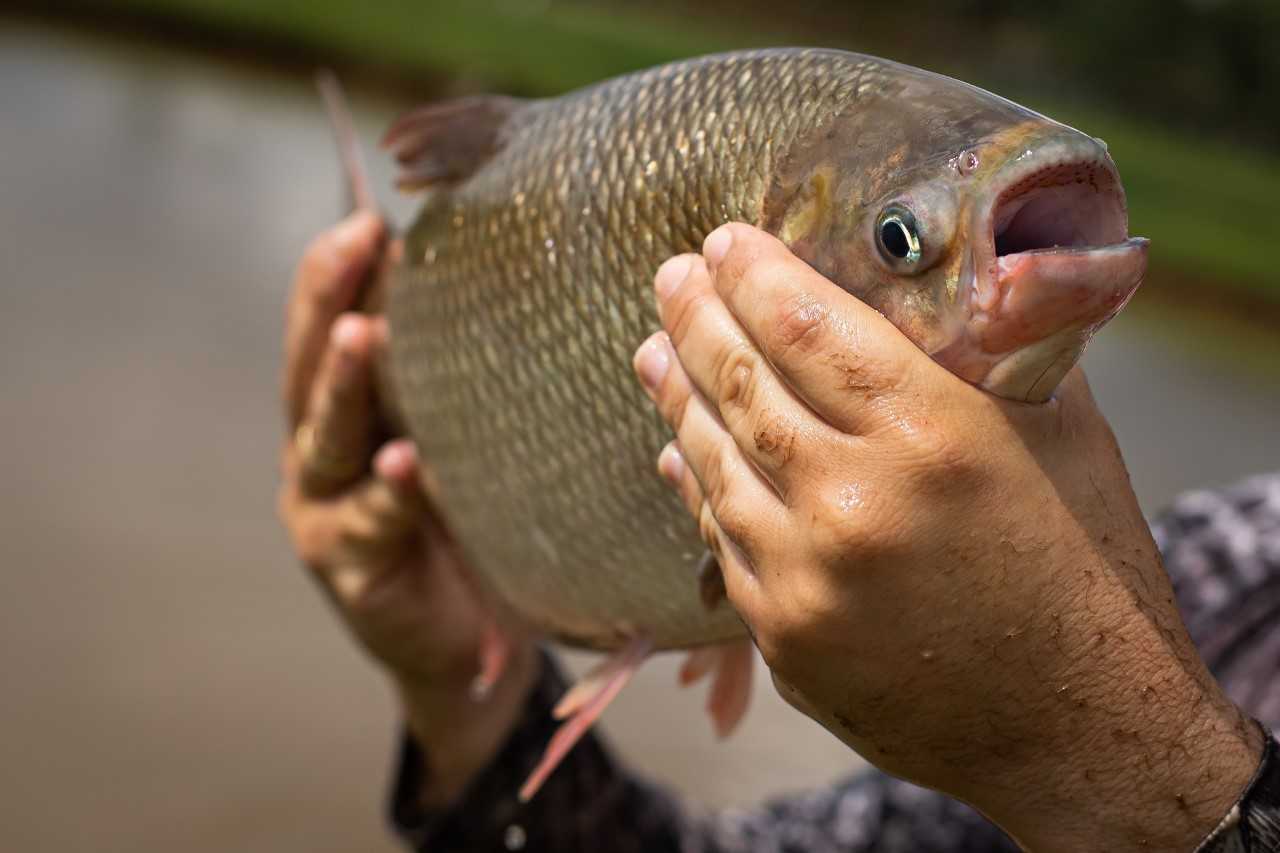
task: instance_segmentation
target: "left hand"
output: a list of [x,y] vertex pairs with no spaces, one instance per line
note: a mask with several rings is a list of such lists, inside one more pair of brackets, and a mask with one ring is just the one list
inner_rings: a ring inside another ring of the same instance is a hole
[[1255,729],[1225,697],[1191,646],[1113,437],[1077,368],[1048,404],[1030,405],[995,398],[948,373],[875,312],[796,259],[778,239],[735,223],[710,234],[702,253],[668,260],[654,280],[664,328],[637,352],[636,371],[678,438],[661,455],[658,469],[680,493],[722,568],[729,597],[755,637],[781,694],[879,767],[975,804],[1024,845],[1037,849],[1191,849],[1226,812],[1257,764],[1261,742]]
[[[379,424],[374,365],[389,344],[386,319],[354,312],[364,288],[372,285],[384,244],[384,223],[373,213],[359,212],[314,238],[299,263],[286,317],[283,393],[289,434],[282,449],[279,512],[300,557],[360,644],[386,670],[401,697],[407,724],[431,765],[421,796],[424,803],[440,808],[454,802],[497,753],[519,719],[541,664],[531,637],[501,609],[482,601],[462,553],[422,491],[417,454],[409,439],[395,438],[375,448]],[[473,694],[486,630],[496,630],[498,617],[511,649],[506,673],[479,703]]]

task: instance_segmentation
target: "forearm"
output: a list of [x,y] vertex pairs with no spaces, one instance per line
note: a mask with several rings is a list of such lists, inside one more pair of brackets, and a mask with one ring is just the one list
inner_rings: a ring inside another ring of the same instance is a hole
[[475,777],[492,763],[525,712],[529,696],[542,674],[543,660],[535,646],[519,648],[490,694],[481,701],[473,699],[469,691],[460,685],[417,685],[398,680],[396,686],[400,697],[407,731],[428,758],[414,795],[420,808],[441,812],[453,806]]
[[[1010,697],[1009,719],[1032,723],[1032,728],[1009,726],[1020,738],[1008,762],[991,764],[1003,772],[977,791],[973,801],[1029,849],[1039,851],[1092,849],[1121,850],[1192,850],[1226,814],[1258,768],[1263,742],[1262,731],[1228,698],[1201,660],[1181,623],[1146,602],[1124,603],[1121,596],[1104,596],[1100,579],[1092,595],[1048,609],[1036,636],[1024,640],[1020,657],[1013,654],[1020,638],[1013,638],[1000,657],[1036,673],[1017,680],[1024,685],[1038,682],[1044,688]],[[1171,594],[1163,583],[1143,587],[1133,600]],[[1083,571],[1124,573],[1126,567],[1097,564]]]
[[[1139,714],[1118,711],[1119,705],[1081,713],[1079,738],[1073,743],[1063,738],[1046,739],[1043,765],[1036,761],[1026,774],[1012,777],[1021,791],[987,813],[1031,851],[1107,850],[1111,851],[1194,850],[1238,800],[1259,767],[1264,733],[1230,704],[1220,705],[1216,698],[1202,696],[1180,711],[1148,709]],[[1174,690],[1178,685],[1166,682],[1161,687]]]
[[[539,655],[533,671],[537,674],[514,723],[484,766],[470,775],[460,790],[451,791],[432,778],[435,768],[454,763],[470,768],[470,759],[461,758],[446,731],[427,726],[422,744],[412,728],[402,756],[390,812],[397,829],[417,850],[478,850],[501,849],[515,839],[528,851],[589,851],[606,849],[620,853],[661,853],[680,849],[678,839],[687,823],[674,798],[638,780],[617,763],[594,734],[589,733],[569,754],[530,803],[518,803],[516,793],[557,727],[550,711],[567,686],[549,655]],[[454,759],[434,754],[439,749],[454,751]]]

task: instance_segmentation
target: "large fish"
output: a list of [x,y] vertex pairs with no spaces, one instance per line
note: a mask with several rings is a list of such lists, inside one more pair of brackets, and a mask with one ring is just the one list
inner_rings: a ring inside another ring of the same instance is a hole
[[[1121,308],[1145,274],[1147,241],[1128,237],[1125,195],[1103,142],[961,81],[868,56],[820,49],[772,49],[697,58],[633,73],[549,100],[476,97],[421,108],[398,120],[383,140],[404,166],[400,186],[429,191],[390,280],[386,303],[391,329],[390,396],[431,471],[437,504],[487,584],[536,627],[568,643],[616,653],[568,699],[562,713],[580,712],[569,742],[599,711],[649,649],[702,647],[743,639],[744,627],[730,607],[705,605],[696,571],[705,551],[693,521],[655,473],[655,458],[671,435],[632,376],[631,357],[638,344],[659,325],[650,283],[657,266],[673,254],[698,250],[705,235],[728,220],[752,223],[780,237],[799,258],[887,317],[922,349],[964,379],[1005,397],[1034,402],[1048,398],[1094,332]],[[742,695],[743,657],[733,653],[729,667]],[[704,651],[693,668],[712,662]]]

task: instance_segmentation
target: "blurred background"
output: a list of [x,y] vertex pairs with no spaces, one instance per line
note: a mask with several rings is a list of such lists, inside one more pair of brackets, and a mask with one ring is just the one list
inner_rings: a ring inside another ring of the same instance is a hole
[[[543,96],[685,55],[763,44],[824,44],[879,54],[977,82],[1107,139],[1127,183],[1134,233],[1153,238],[1153,269],[1137,299],[1097,340],[1085,360],[1098,397],[1116,428],[1145,508],[1152,514],[1179,491],[1277,467],[1280,289],[1275,256],[1280,243],[1280,6],[1268,0],[919,0],[911,4],[745,0],[674,3],[382,0],[121,0],[7,5],[0,13],[0,436],[0,671],[0,845],[9,850],[206,851],[396,850],[381,819],[396,730],[395,708],[378,672],[355,651],[293,559],[275,519],[280,317],[292,266],[308,237],[344,212],[337,162],[309,72],[319,63],[337,68],[347,83],[363,136],[370,142],[399,110],[419,101],[476,90]],[[649,664],[606,716],[603,728],[629,762],[706,806],[748,805],[771,793],[819,784],[857,767],[856,759],[817,727],[785,709],[763,677],[746,727],[728,743],[715,743],[701,711],[703,693],[676,691],[673,659]],[[391,195],[388,163],[372,158],[381,195],[402,223],[413,205]]]

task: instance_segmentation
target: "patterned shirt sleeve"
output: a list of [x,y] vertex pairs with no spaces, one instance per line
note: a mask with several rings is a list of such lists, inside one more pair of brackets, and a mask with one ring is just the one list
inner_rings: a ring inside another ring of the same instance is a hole
[[[539,851],[569,853],[607,850],[622,853],[900,853],[958,853],[1018,850],[1006,836],[972,809],[941,794],[871,771],[817,791],[777,798],[759,807],[700,814],[623,768],[595,734],[582,739],[530,804],[518,805],[514,795],[555,728],[549,712],[566,683],[549,656],[522,721],[496,761],[473,784],[458,807],[445,814],[429,814],[416,806],[426,763],[411,739],[405,739],[391,805],[392,823],[414,849],[424,851]],[[1207,663],[1235,701],[1273,732],[1280,725],[1280,520],[1280,473],[1253,478],[1226,490],[1191,492],[1152,525],[1190,632]],[[1272,807],[1250,808],[1246,797],[1202,851],[1280,851],[1280,814]],[[1273,746],[1249,794],[1263,800],[1277,783],[1280,766]]]

